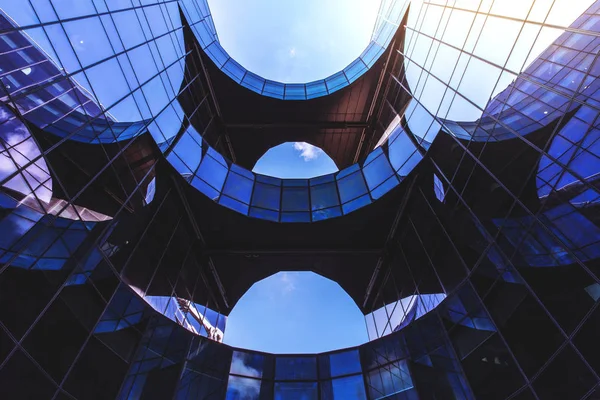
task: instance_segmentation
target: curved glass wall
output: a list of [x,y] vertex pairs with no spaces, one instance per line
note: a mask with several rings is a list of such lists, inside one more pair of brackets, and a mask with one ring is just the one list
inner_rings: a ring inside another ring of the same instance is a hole
[[[415,181],[412,192],[382,216],[399,215],[397,228],[381,233],[375,223],[344,237],[344,220],[332,224],[332,239],[320,235],[296,246],[327,266],[333,251],[344,251],[337,274],[360,284],[353,296],[369,313],[410,296],[447,294],[436,308],[417,319],[420,310],[411,306],[406,327],[358,348],[317,355],[272,355],[232,348],[193,334],[189,328],[158,314],[129,287],[143,288],[144,295],[187,300],[225,315],[235,299],[236,284],[255,280],[259,261],[282,256],[282,242],[255,255],[255,249],[209,247],[225,237],[232,242],[269,247],[260,232],[274,237],[282,227],[268,224],[227,227],[206,217],[213,208],[194,205],[188,192],[179,190],[179,181],[146,134],[132,140],[91,145],[46,132],[19,115],[15,104],[34,87],[3,100],[17,119],[7,118],[2,136],[4,160],[22,153],[2,177],[0,300],[0,387],[12,398],[178,398],[265,398],[356,398],[445,399],[591,399],[600,394],[600,357],[597,344],[600,317],[599,222],[597,171],[596,93],[581,100],[575,90],[566,97],[569,103],[555,123],[527,133],[527,124],[509,140],[483,142],[444,133],[443,112],[424,103],[420,86],[406,87],[402,70],[406,64],[398,56],[385,84],[385,114],[376,122],[383,133],[391,120],[402,129],[363,163],[319,180],[286,183],[239,170],[200,140],[200,124],[192,129],[164,88],[166,66],[132,88],[115,84],[125,100],[146,84],[154,85],[136,98],[143,105],[144,95],[157,91],[156,101],[141,120],[156,124],[149,130],[176,169],[217,202],[229,197],[249,215],[264,213],[274,220],[284,220],[284,213],[313,215],[312,205],[321,198],[319,210],[351,211],[354,205],[368,203],[412,170]],[[523,24],[525,48],[531,48],[535,33],[563,29],[554,19],[552,4],[566,4],[575,10],[581,2],[476,2],[489,8],[474,12],[440,2],[411,3],[411,12],[424,19],[423,31],[444,24],[451,15],[469,15],[472,28],[465,38],[475,40],[497,21],[496,7],[512,3],[516,17],[500,19]],[[83,21],[110,24],[120,16],[141,17],[157,3],[118,9],[131,2],[31,2],[2,2],[40,13],[23,30],[37,32],[52,31],[52,42],[72,43],[68,32]],[[432,89],[454,110],[485,109],[491,94],[472,99],[469,86],[451,80]],[[571,43],[557,46],[559,53],[585,44],[584,36],[596,37],[600,1],[595,3],[568,32]],[[495,56],[461,48],[454,65],[460,76],[474,76],[462,57],[491,66],[491,76],[500,76],[509,70],[488,63]],[[78,221],[42,210],[55,197],[76,216],[84,207],[114,218]],[[529,76],[534,98],[549,99],[567,93],[568,83],[551,88]],[[363,242],[382,252],[363,264],[355,251]],[[88,59],[80,60],[84,64],[57,78],[60,82],[98,67]],[[430,79],[452,73],[424,63],[420,70]],[[177,20],[176,2],[162,2],[157,10]],[[578,76],[578,64],[561,63],[555,73]],[[19,64],[15,77],[34,75],[36,60],[30,65]],[[65,63],[75,60],[86,48],[78,47],[63,56]],[[383,333],[397,328],[397,320],[384,320]],[[129,48],[106,58],[126,61]],[[524,106],[519,112],[539,117],[536,100],[533,111]],[[95,89],[88,91],[117,118]],[[22,132],[15,144],[6,145],[12,132]],[[325,258],[315,254],[315,242],[329,254]],[[498,90],[504,90],[517,75],[511,73]],[[227,183],[233,173],[247,181]],[[38,196],[37,207],[21,199]],[[411,168],[427,149],[418,171]],[[423,309],[435,304],[439,298],[431,297]],[[153,54],[154,45],[137,43]],[[306,231],[319,232],[321,226],[312,225]],[[347,267],[354,258],[359,259],[355,269]],[[19,185],[6,185],[18,175]],[[505,47],[492,48],[502,57]],[[15,52],[5,48],[2,59]]]
[[445,129],[461,138],[488,141],[502,140],[529,133],[546,125],[574,106],[569,100],[573,95],[580,102],[595,91],[590,85],[594,75],[587,76],[587,70],[594,59],[595,17],[581,15],[595,2],[588,0],[575,3],[564,1],[548,3],[529,1],[509,1],[489,3],[469,1],[447,8],[436,2],[412,1],[407,25],[406,44],[403,54],[407,89],[423,107],[445,125]]
[[328,95],[349,85],[356,80],[372,66],[386,49],[398,27],[409,4],[409,0],[400,0],[382,1],[379,13],[370,43],[358,58],[341,71],[321,80],[306,83],[286,84],[265,79],[247,70],[232,58],[220,44],[208,4],[207,0],[181,0],[184,15],[189,22],[201,47],[216,65],[234,81],[257,93],[267,96],[285,100],[305,100]]
[[355,164],[339,172],[310,179],[281,179],[257,174],[231,163],[209,146],[204,152],[201,136],[191,126],[167,154],[167,159],[176,170],[190,182],[192,186],[214,201],[239,213],[253,217],[278,222],[313,222],[340,216],[350,213],[373,202],[397,186],[423,158],[422,149],[418,148],[412,135],[399,125],[395,127],[386,144],[373,150],[362,165]]

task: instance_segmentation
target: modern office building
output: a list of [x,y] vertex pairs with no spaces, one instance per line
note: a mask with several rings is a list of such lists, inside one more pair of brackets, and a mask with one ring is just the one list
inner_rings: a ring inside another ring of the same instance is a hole
[[[0,0],[0,397],[4,399],[280,399],[335,400],[358,399],[600,399],[600,59],[600,1],[382,0],[370,43],[348,67],[322,80],[299,84],[279,83],[255,74],[230,57],[221,44],[206,0]],[[280,271],[312,271],[339,283],[365,315],[370,341],[358,347],[319,354],[269,354],[222,344],[228,314],[251,285]],[[268,149],[285,142],[305,142],[319,147],[334,160],[340,172],[310,179],[281,179],[252,172],[253,166]]]

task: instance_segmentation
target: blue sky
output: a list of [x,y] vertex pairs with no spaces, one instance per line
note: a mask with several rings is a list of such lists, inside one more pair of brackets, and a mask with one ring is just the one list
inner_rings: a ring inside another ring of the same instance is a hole
[[[277,0],[244,1],[238,0],[218,0],[209,2],[221,44],[244,67],[266,78],[286,82],[306,82],[324,78],[343,69],[361,53],[369,43],[379,4],[378,0]],[[310,272],[282,272],[257,283],[242,297],[228,318],[224,341],[233,346],[276,353],[313,353],[360,345],[368,340],[364,317],[350,297],[337,283]],[[253,172],[284,178],[309,178],[338,171],[332,159],[320,149],[305,143],[283,143],[267,152],[255,165]]]
[[275,147],[271,149],[262,157],[258,161],[253,169],[254,172],[262,174],[282,178],[308,178],[336,172],[338,169],[334,162],[324,151],[319,148],[306,143],[302,143],[298,142],[294,143],[287,142]]
[[347,293],[336,283],[311,272],[280,272],[253,285],[247,293],[242,297],[229,316],[224,338],[224,342],[233,346],[276,353],[309,353],[320,352],[358,345],[367,341],[367,333],[364,317]]
[[247,69],[265,78],[287,83],[303,83],[324,78],[341,70],[360,55],[370,40],[379,6],[381,0],[208,0],[221,45],[236,60]]

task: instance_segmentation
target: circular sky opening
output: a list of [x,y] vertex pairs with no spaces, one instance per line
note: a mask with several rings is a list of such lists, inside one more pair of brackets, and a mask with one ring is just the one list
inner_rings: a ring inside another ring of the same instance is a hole
[[286,179],[308,179],[336,172],[338,169],[333,159],[320,148],[304,142],[286,142],[270,149],[259,159],[252,170],[254,173]]
[[208,0],[209,5],[220,43],[229,54],[233,58],[245,68],[267,79],[285,83],[304,83],[325,78],[340,71],[357,58],[370,42],[381,0],[258,0],[250,1],[228,0]]
[[238,302],[228,317],[223,343],[236,347],[273,353],[319,353],[359,345],[368,341],[368,337],[364,317],[349,295],[336,283],[313,272],[280,272],[255,283]]

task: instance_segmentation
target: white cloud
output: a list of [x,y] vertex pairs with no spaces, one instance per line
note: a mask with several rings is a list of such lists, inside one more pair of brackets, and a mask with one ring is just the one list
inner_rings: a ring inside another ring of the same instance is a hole
[[249,379],[233,376],[233,375],[229,377],[228,388],[228,392],[237,392],[241,399],[254,399],[258,398],[260,391],[262,372],[245,364],[245,356],[240,356],[238,352],[234,354],[231,366],[231,371],[237,374],[249,377],[258,378],[260,379]]
[[293,292],[296,288],[294,280],[292,274],[285,272],[281,272],[280,274],[280,278],[281,288],[284,293],[289,293]]
[[307,162],[317,158],[323,151],[319,148],[310,144],[303,142],[294,142],[294,149],[300,152],[300,156]]
[[292,59],[293,58],[296,56],[296,51],[295,47],[292,47],[289,51],[289,55]]

